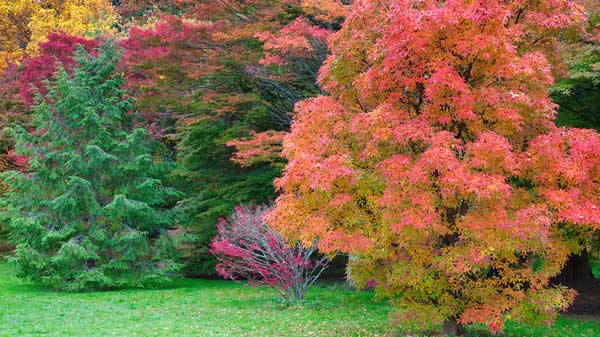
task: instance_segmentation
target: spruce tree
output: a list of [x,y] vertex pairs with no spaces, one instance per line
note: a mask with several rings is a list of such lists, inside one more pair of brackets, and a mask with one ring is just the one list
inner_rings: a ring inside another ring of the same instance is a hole
[[11,239],[17,244],[14,262],[18,276],[61,290],[74,291],[131,286],[146,286],[167,281],[179,267],[174,258],[174,250],[166,230],[175,226],[176,217],[173,208],[180,193],[162,183],[168,166],[153,156],[157,149],[143,128],[137,128],[132,104],[122,86],[125,79],[115,70],[121,54],[107,41],[101,47],[97,57],[93,57],[80,47],[76,54],[78,66],[70,76],[60,65],[52,81],[48,82],[49,92],[31,109],[34,116],[34,132],[28,132],[18,127],[13,128],[16,144],[16,152],[29,158],[29,172],[10,171],[3,174],[3,180],[11,190],[3,198],[2,216],[9,226]]

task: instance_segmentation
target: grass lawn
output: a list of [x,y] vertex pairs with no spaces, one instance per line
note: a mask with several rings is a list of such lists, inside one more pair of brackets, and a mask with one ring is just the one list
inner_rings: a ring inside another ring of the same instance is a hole
[[[0,261],[0,336],[254,336],[258,337],[279,336],[285,337],[306,336],[392,336],[387,323],[387,315],[391,310],[386,301],[373,300],[373,294],[368,292],[354,292],[332,286],[322,285],[314,287],[308,294],[307,302],[304,306],[287,308],[280,305],[271,290],[251,288],[224,281],[181,279],[170,287],[158,290],[128,290],[69,294],[53,292],[18,279],[10,275],[10,268]],[[560,318],[554,328],[529,328],[512,324],[508,326],[507,336],[600,337],[600,322],[593,319]]]

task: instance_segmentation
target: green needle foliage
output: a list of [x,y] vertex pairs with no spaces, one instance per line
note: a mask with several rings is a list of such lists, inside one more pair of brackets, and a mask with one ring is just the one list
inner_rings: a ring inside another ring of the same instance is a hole
[[280,175],[280,167],[266,163],[244,168],[230,161],[234,149],[225,146],[226,141],[233,139],[232,134],[245,122],[237,121],[230,123],[219,121],[202,121],[192,125],[183,131],[184,138],[179,145],[179,159],[184,169],[177,172],[186,184],[185,189],[187,198],[181,202],[181,209],[186,215],[186,226],[191,234],[185,236],[190,251],[184,250],[185,273],[189,275],[215,275],[215,262],[208,248],[211,241],[217,234],[216,227],[219,218],[228,216],[238,204],[267,202],[274,194],[273,180]]
[[175,262],[175,250],[166,229],[176,226],[176,215],[172,209],[180,195],[175,189],[165,186],[162,180],[169,167],[152,156],[158,149],[150,140],[145,129],[135,127],[132,104],[121,87],[124,80],[115,70],[120,54],[111,42],[105,42],[95,58],[80,48],[77,53],[78,66],[70,76],[61,66],[49,84],[49,94],[39,98],[39,104],[32,108],[34,116],[34,131],[29,133],[19,128],[13,130],[16,141],[16,153],[29,157],[29,173],[9,171],[2,176],[10,191],[3,198],[2,217],[9,225],[11,239],[18,245],[14,259],[17,275],[56,289],[74,291],[130,286],[147,286],[167,281],[180,266]]

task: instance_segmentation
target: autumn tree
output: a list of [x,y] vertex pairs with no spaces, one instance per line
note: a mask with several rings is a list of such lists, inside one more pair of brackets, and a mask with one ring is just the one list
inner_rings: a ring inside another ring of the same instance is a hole
[[195,251],[189,255],[197,260],[189,264],[197,266],[190,273],[211,273],[214,269],[214,262],[208,253],[208,245],[215,234],[214,225],[218,218],[227,216],[237,204],[251,202],[262,203],[275,196],[272,182],[280,173],[283,162],[279,155],[284,134],[289,128],[294,102],[309,96],[316,95],[319,91],[315,82],[318,70],[326,54],[326,39],[330,32],[328,28],[318,27],[304,15],[299,1],[197,1],[182,16],[166,15],[153,24],[131,29],[127,40],[122,43],[125,51],[122,67],[128,78],[128,87],[135,98],[141,115],[146,119],[152,134],[163,141],[170,150],[167,155],[178,160],[185,168],[176,172],[182,179],[189,198],[181,204],[189,216],[187,228],[193,232]]
[[115,12],[111,2],[107,0],[1,0],[0,5],[0,70],[4,69],[8,63],[18,63],[24,56],[36,56],[39,52],[39,43],[45,41],[49,33],[60,30],[72,35],[80,36],[112,31],[113,27],[117,21]]
[[63,67],[59,67],[50,83],[49,91],[33,108],[34,121],[32,132],[16,126],[16,154],[29,157],[28,170],[3,172],[2,179],[10,188],[2,197],[1,221],[8,223],[11,240],[18,245],[13,259],[17,275],[53,288],[70,291],[111,288],[125,286],[145,286],[169,280],[178,266],[174,261],[174,251],[166,230],[176,225],[172,208],[180,193],[163,183],[165,171],[169,168],[152,156],[156,145],[151,142],[145,129],[136,127],[131,102],[121,88],[124,80],[115,70],[120,56],[111,43],[105,42],[98,57],[91,56],[81,47],[77,54],[77,65],[70,75]]
[[377,284],[376,291],[391,298],[396,309],[391,321],[404,327],[422,329],[441,326],[448,333],[459,334],[464,324],[485,323],[493,333],[501,331],[506,316],[533,323],[548,323],[573,300],[574,292],[560,286],[549,286],[549,279],[559,273],[570,252],[578,249],[564,232],[592,230],[600,225],[599,156],[600,137],[593,130],[559,129],[553,124],[557,108],[546,92],[562,68],[556,46],[559,31],[580,32],[586,18],[581,7],[569,0],[516,1],[424,0],[356,1],[342,29],[329,40],[331,53],[321,71],[320,84],[330,94],[298,103],[295,120],[283,150],[289,162],[282,178],[275,183],[282,193],[268,221],[291,237],[308,242],[319,236],[321,249],[329,253],[348,252],[353,256],[348,272],[358,285]]

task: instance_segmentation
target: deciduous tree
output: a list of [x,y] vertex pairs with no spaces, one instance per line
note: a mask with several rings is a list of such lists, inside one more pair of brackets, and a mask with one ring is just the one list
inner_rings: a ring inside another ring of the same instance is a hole
[[0,70],[4,69],[8,63],[17,63],[25,56],[36,56],[39,52],[39,43],[45,41],[49,33],[60,30],[72,35],[80,36],[112,31],[117,21],[116,14],[110,0],[1,0],[0,5]]
[[151,126],[152,133],[167,144],[172,157],[176,157],[184,167],[180,172],[190,196],[182,205],[189,216],[188,227],[195,232],[197,250],[194,273],[212,272],[214,265],[207,248],[214,233],[214,224],[219,217],[227,216],[237,204],[248,202],[262,203],[274,197],[272,182],[280,173],[282,161],[279,157],[283,135],[289,128],[294,102],[318,93],[316,82],[317,71],[326,54],[327,29],[314,26],[303,13],[299,1],[207,1],[196,1],[182,16],[164,16],[155,24],[130,30],[129,38],[122,43],[126,51],[122,65],[128,77],[128,84],[144,117]]
[[316,237],[321,238],[321,249],[330,253],[341,251],[353,254],[349,275],[360,285],[377,284],[377,291],[392,298],[397,311],[391,317],[395,323],[417,328],[444,327],[448,332],[458,333],[461,324],[484,323],[494,332],[501,332],[506,315],[531,322],[548,323],[573,300],[574,293],[566,288],[549,286],[549,278],[559,273],[573,247],[562,233],[564,228],[593,229],[599,226],[598,146],[600,139],[596,132],[555,128],[556,107],[546,92],[562,69],[556,46],[559,31],[579,32],[586,18],[581,7],[567,0],[518,1],[484,0],[414,1],[362,1],[355,2],[341,31],[330,40],[331,53],[321,71],[320,82],[329,95],[299,102],[292,130],[284,145],[284,155],[289,161],[283,177],[275,183],[282,193],[268,221],[289,236],[308,243]]

